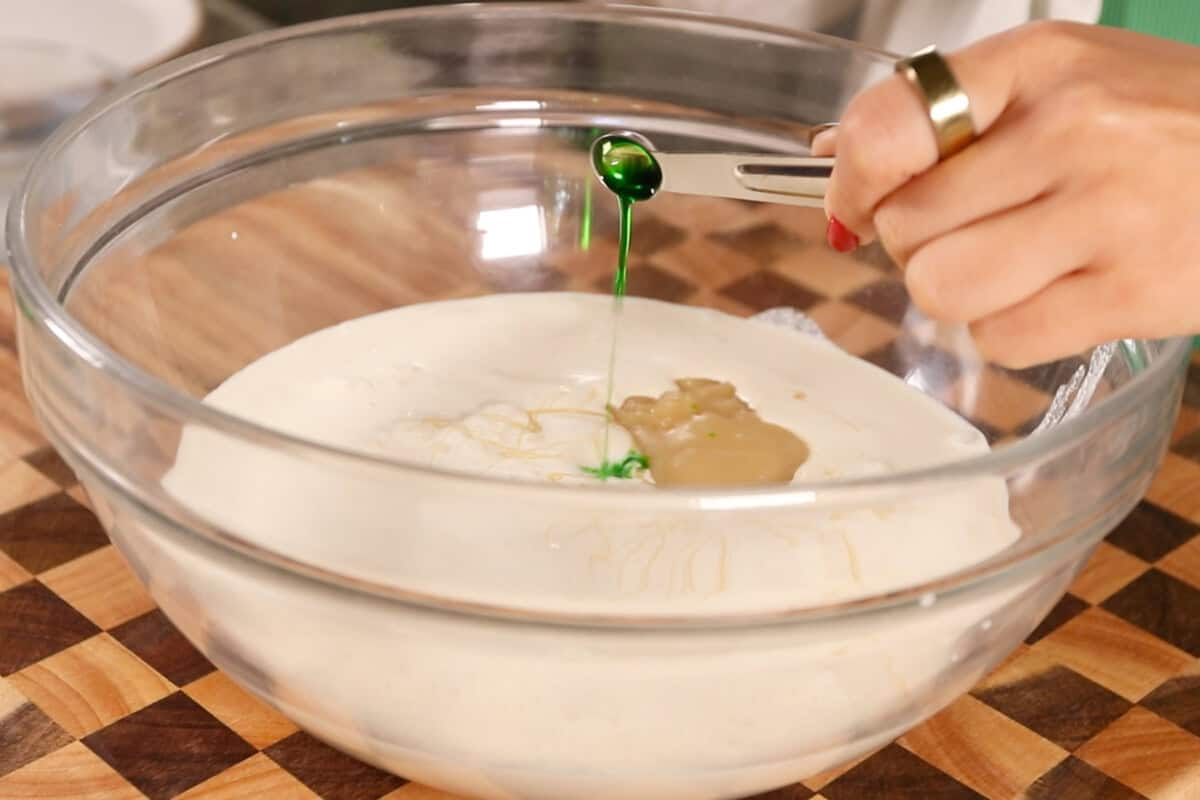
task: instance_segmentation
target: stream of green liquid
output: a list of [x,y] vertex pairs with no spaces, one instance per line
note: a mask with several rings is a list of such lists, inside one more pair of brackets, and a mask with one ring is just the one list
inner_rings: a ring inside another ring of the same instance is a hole
[[610,408],[613,402],[614,382],[623,300],[627,290],[628,266],[633,220],[633,207],[636,202],[649,200],[663,184],[661,167],[648,149],[632,139],[613,137],[605,140],[593,151],[593,161],[598,177],[617,196],[619,211],[618,256],[613,285],[613,319],[607,380],[606,403],[606,421],[601,464],[597,467],[585,467],[584,471],[600,479],[632,477],[636,470],[648,468],[647,458],[631,450],[622,460],[614,461],[608,457],[611,422]]

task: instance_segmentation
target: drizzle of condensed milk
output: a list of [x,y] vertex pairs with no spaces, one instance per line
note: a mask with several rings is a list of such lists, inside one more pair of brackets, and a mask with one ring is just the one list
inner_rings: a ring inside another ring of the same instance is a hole
[[667,391],[659,397],[631,396],[612,412],[615,420],[628,431],[648,461],[651,474],[657,486],[723,486],[785,484],[792,481],[796,471],[809,457],[809,448],[805,442],[786,428],[762,420],[751,406],[738,396],[733,384],[702,378],[688,378],[675,381],[678,390]]

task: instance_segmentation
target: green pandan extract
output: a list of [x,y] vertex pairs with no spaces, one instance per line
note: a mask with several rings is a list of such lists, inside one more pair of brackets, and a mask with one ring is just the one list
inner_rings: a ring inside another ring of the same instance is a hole
[[[612,288],[614,299],[614,324],[609,363],[606,409],[612,406],[620,311],[627,287],[628,263],[632,231],[634,203],[652,198],[662,185],[662,169],[648,147],[633,139],[618,135],[602,137],[592,149],[593,166],[599,178],[617,197],[619,210],[618,259]],[[606,422],[603,451],[604,457],[600,467],[585,467],[584,471],[602,480],[609,478],[631,478],[636,470],[649,467],[646,457],[633,450],[621,461],[613,461],[607,458],[611,417]]]
[[648,148],[631,138],[614,136],[603,138],[593,150],[593,167],[602,181],[618,198],[619,214],[618,261],[613,286],[613,295],[618,298],[624,297],[626,291],[628,259],[632,229],[632,212],[634,203],[647,200],[654,196],[661,186],[663,177],[661,167]]
[[606,458],[599,467],[582,467],[584,472],[602,480],[613,478],[628,479],[633,477],[638,471],[649,467],[648,457],[634,450],[630,450],[622,461],[613,461]]

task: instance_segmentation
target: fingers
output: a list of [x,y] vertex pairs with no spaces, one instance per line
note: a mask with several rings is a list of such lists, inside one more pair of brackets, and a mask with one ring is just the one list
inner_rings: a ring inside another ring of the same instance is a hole
[[[904,79],[897,74],[862,92],[852,100],[840,122],[836,136],[836,160],[826,198],[826,212],[843,223],[864,242],[874,239],[873,213],[882,200],[915,176],[937,164],[937,144],[924,102]],[[994,123],[1013,98],[1016,78],[1007,34],[982,41],[946,58],[958,83],[970,99],[976,132],[982,134]],[[832,137],[821,144],[827,146]]]
[[[876,207],[873,222],[878,237],[896,263],[904,268],[917,250],[938,237],[998,213],[1023,206],[1051,193],[1060,183],[1068,159],[1065,155],[1047,163],[1032,164],[1029,156],[1030,142],[1036,138],[1036,117],[1026,115],[999,122],[984,140],[910,181],[887,197]],[[1000,249],[1011,249],[1021,237],[1000,243]]]
[[937,151],[925,110],[911,90],[899,77],[894,76],[860,94],[851,103],[838,126],[836,158],[825,198],[826,213],[857,234],[863,243],[873,239],[875,234],[871,219],[879,201],[910,178],[932,166],[937,160]]
[[1078,202],[1068,195],[1051,195],[957,229],[920,247],[909,259],[904,279],[913,302],[926,314],[941,321],[962,323],[976,321],[1026,300],[1061,277],[1091,262],[1098,248],[1089,220],[1073,212]]
[[[968,323],[980,351],[996,363],[1021,368],[1070,355],[1120,336],[1152,336],[1186,323],[1171,321],[1185,305],[1178,290],[1154,289],[1153,270],[1138,244],[1171,238],[1162,232],[1181,228],[1119,210],[1120,203],[1101,196],[1119,165],[1111,160],[1112,129],[1136,92],[1127,92],[1116,105],[1104,79],[1094,75],[1107,62],[1091,27],[1054,24],[1029,26],[984,40],[946,59],[969,100],[978,141],[939,164],[936,139],[923,99],[903,78],[895,75],[855,97],[836,128],[813,141],[814,155],[837,155],[826,199],[831,244],[880,239],[902,266],[913,303],[938,320]],[[1159,213],[1152,200],[1140,214]]]
[[1020,369],[1070,356],[1115,338],[1116,334],[1109,328],[1110,310],[1121,303],[1119,287],[1105,271],[1081,270],[1061,278],[1043,289],[1027,301],[973,323],[969,328],[979,352],[990,361],[1012,369]]

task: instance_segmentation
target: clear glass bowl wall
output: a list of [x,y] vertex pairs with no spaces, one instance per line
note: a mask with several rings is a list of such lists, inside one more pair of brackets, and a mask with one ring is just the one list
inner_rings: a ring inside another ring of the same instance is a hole
[[[571,288],[604,293],[613,266],[615,210],[588,173],[587,145],[598,130],[634,128],[664,147],[803,153],[810,127],[836,119],[857,88],[891,71],[891,57],[840,41],[665,12],[525,5],[422,10],[344,19],[252,37],[166,65],[119,89],[60,131],[43,151],[9,216],[20,347],[27,392],[47,433],[79,474],[111,535],[169,616],[220,668],[321,737],[377,765],[454,790],[485,797],[736,797],[798,779],[878,746],[953,700],[1021,641],[1059,597],[1092,548],[1140,498],[1162,456],[1180,397],[1186,342],[1124,342],[1085,415],[1041,435],[1024,437],[1080,363],[1075,359],[1014,375],[977,362],[961,332],[934,327],[910,306],[894,268],[877,248],[838,262],[839,275],[872,275],[850,298],[814,298],[827,334],[977,422],[998,446],[990,456],[920,474],[768,491],[639,494],[507,484],[370,459],[290,438],[206,408],[197,401],[241,367],[298,337],[348,319],[411,303],[497,292]],[[544,555],[543,513],[603,512],[629,531],[669,514],[685,530],[736,530],[756,519],[799,531],[823,516],[953,493],[978,480],[1004,480],[1022,539],[989,562],[906,590],[831,607],[776,607],[752,614],[642,615],[572,607],[555,577],[511,581],[502,561]],[[725,268],[777,276],[779,258],[828,270],[821,212],[661,196],[634,249],[670,242],[676,254],[667,271],[645,260],[633,265],[679,301],[729,308]],[[262,514],[328,514],[328,541],[311,550],[264,544],[244,522],[185,506],[163,488],[184,429],[205,431],[233,457],[286,465],[298,477],[294,491],[260,497]],[[323,485],[353,486],[355,514],[321,503]],[[446,563],[422,558],[433,540],[458,550]],[[762,221],[722,234],[722,225],[736,215],[759,214]]]

